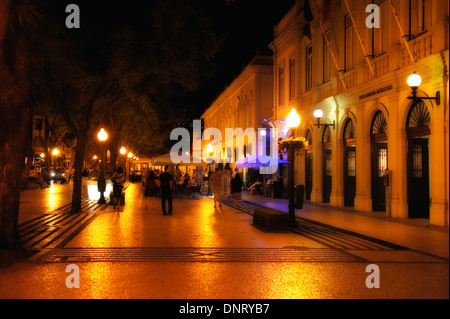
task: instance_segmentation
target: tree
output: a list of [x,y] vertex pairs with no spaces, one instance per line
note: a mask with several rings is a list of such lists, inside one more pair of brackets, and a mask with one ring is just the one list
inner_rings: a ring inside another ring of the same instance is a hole
[[[132,20],[128,20],[125,13],[121,13],[121,22],[107,28],[101,26],[110,22],[111,16],[103,20],[100,15],[83,23],[83,27],[78,30],[71,30],[55,27],[52,23],[56,18],[47,19],[46,37],[42,43],[48,52],[52,82],[48,92],[55,111],[61,114],[69,129],[76,137],[72,212],[79,212],[81,208],[81,172],[90,133],[97,130],[109,120],[113,129],[117,127],[131,133],[126,135],[129,141],[133,140],[143,148],[150,146],[135,132],[149,132],[147,125],[154,128],[163,127],[164,131],[152,130],[157,134],[149,136],[148,141],[157,141],[155,137],[167,130],[171,126],[161,126],[163,121],[174,123],[184,113],[172,107],[173,113],[168,116],[168,106],[159,102],[170,100],[171,95],[179,95],[186,91],[195,89],[203,78],[212,75],[212,60],[219,47],[220,42],[211,30],[206,19],[198,15],[188,0],[161,0],[150,4]],[[131,109],[129,105],[140,107],[141,113],[124,126],[116,125],[112,115]],[[49,7],[47,13],[51,16],[57,6]],[[155,117],[159,112],[165,116]]]
[[[3,0],[0,3],[0,142],[0,250],[5,250],[11,252],[8,258],[19,256],[24,252],[21,245],[17,224],[18,223],[20,188],[21,175],[24,164],[24,160],[30,134],[32,118],[32,87],[28,79],[31,63],[30,50],[23,24],[29,22],[33,12],[32,8],[27,5],[26,1],[22,3],[17,1]],[[21,26],[18,21],[22,22]]]

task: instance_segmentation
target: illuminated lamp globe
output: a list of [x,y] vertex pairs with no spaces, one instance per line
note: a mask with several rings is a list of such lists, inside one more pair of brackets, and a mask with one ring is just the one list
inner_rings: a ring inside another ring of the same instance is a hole
[[213,151],[213,148],[211,144],[208,144],[207,148],[207,152],[210,153],[214,152]]
[[264,129],[265,130],[260,130],[260,135],[262,136],[266,136],[266,130]]
[[120,152],[123,156],[126,152],[126,150],[123,146],[120,150]]
[[291,113],[287,116],[286,121],[287,126],[291,128],[294,128],[299,126],[300,122],[300,116],[296,113],[296,109],[294,107],[291,111]]
[[414,71],[414,73],[410,75],[407,79],[407,83],[411,88],[415,88],[419,87],[422,81],[421,76],[416,73]]
[[101,129],[98,134],[98,136],[97,134],[99,140],[103,142],[104,140],[105,142],[108,137],[108,134],[106,132],[102,127]]
[[59,150],[55,148],[54,150],[53,148],[52,154],[55,155],[55,156],[59,154]]
[[128,154],[129,159],[130,158],[134,157],[133,156],[133,155],[130,151]]
[[322,118],[323,114],[323,111],[320,109],[316,109],[313,114],[316,119],[318,119]]

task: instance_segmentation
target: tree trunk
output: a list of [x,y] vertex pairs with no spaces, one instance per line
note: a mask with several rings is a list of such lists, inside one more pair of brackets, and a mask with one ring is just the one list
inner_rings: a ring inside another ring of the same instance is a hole
[[73,187],[72,202],[72,206],[71,213],[77,213],[81,212],[82,185],[82,181],[83,163],[85,156],[85,152],[87,144],[88,138],[84,130],[80,130],[77,138],[77,142],[75,154],[74,165]]
[[10,0],[1,0],[0,5],[0,124],[0,243],[0,248],[9,251],[9,257],[18,257],[23,252],[18,229],[18,221],[21,178],[32,121],[31,86],[26,80],[28,69],[28,51],[24,37],[19,30],[13,34],[8,34],[8,26],[11,2]]

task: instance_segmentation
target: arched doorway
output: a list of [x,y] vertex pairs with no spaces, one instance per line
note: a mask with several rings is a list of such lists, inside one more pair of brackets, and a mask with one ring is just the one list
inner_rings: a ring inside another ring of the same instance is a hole
[[322,140],[323,152],[323,156],[322,161],[323,159],[322,170],[322,187],[323,203],[329,203],[331,194],[332,184],[332,140],[331,131],[329,127],[330,126],[326,126],[323,132]]
[[384,180],[385,170],[388,169],[387,125],[388,124],[384,115],[380,110],[375,113],[371,125],[371,175],[372,211],[386,211],[386,200]]
[[429,218],[430,203],[429,184],[429,140],[430,130],[429,126],[430,122],[430,115],[428,109],[422,100],[417,100],[411,106],[407,118],[406,126],[407,138],[407,186],[408,208],[408,214],[410,218]]
[[352,119],[348,119],[345,123],[344,128],[344,132],[343,136],[344,142],[344,183],[344,206],[354,206],[354,200],[356,192],[356,128]]
[[306,150],[305,163],[305,199],[307,200],[311,200],[312,185],[313,177],[313,168],[312,164],[313,164],[312,142],[312,135],[310,130],[308,129],[306,133],[305,137],[308,142],[309,147],[307,151]]

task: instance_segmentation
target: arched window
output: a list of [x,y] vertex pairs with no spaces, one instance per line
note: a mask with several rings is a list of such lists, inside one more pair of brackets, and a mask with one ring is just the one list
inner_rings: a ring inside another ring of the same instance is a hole
[[378,110],[375,114],[372,121],[371,126],[370,135],[371,133],[371,138],[373,142],[382,141],[386,141],[387,139],[387,134],[388,128],[386,119],[382,111]]
[[308,129],[306,133],[305,138],[308,142],[308,146],[309,144],[308,148],[311,149],[312,149],[312,135],[310,130]]
[[429,112],[427,107],[422,100],[416,100],[412,105],[409,111],[406,124],[406,128],[408,137],[413,137],[429,135],[431,133],[430,130],[429,125],[431,121]]
[[328,127],[330,126],[326,126],[323,132],[323,133],[322,141],[324,148],[331,148],[332,137],[330,128]]
[[352,119],[348,119],[345,124],[344,129],[344,141],[347,146],[351,145],[355,145],[356,141],[356,128]]

